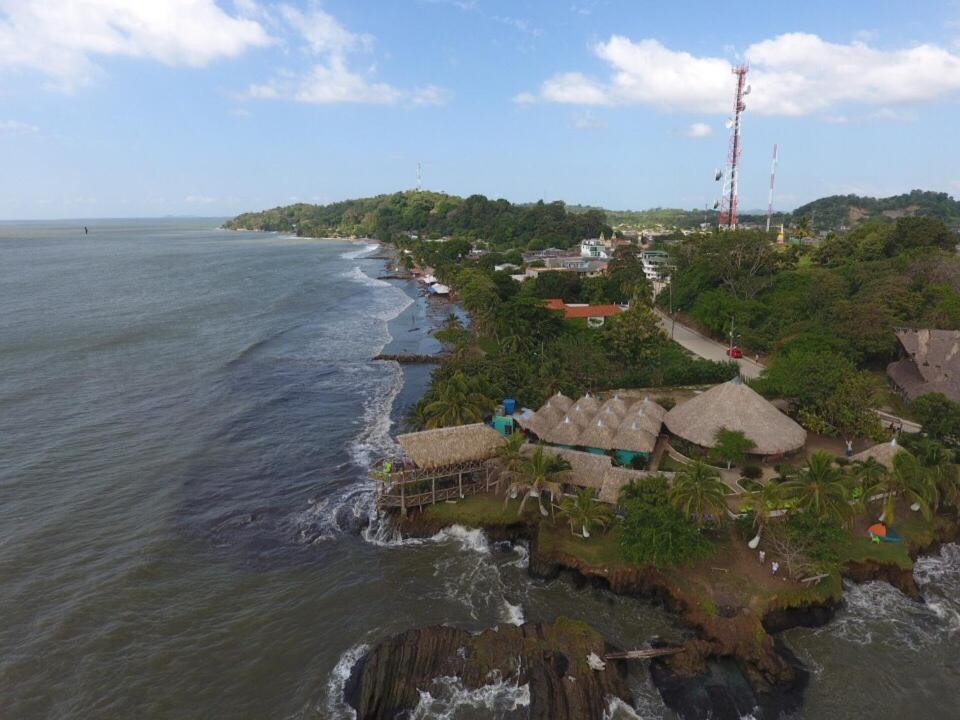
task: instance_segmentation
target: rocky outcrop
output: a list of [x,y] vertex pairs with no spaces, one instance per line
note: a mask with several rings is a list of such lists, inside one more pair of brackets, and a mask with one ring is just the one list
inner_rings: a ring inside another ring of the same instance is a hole
[[560,618],[553,624],[532,623],[474,634],[456,628],[441,626],[406,631],[381,643],[358,663],[347,686],[346,699],[357,712],[358,720],[392,720],[405,711],[412,711],[420,701],[421,693],[435,691],[438,678],[457,677],[464,688],[474,690],[500,682],[529,690],[529,717],[533,720],[601,720],[611,696],[632,704],[632,697],[627,685],[625,668],[619,663],[608,663],[604,670],[592,670],[586,662],[590,652],[601,656],[611,649],[599,633],[582,623]]

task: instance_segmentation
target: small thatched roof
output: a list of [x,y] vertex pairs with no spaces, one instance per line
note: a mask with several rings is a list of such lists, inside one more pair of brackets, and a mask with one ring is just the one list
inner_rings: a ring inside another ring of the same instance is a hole
[[667,412],[662,406],[646,397],[629,408],[631,413],[642,411],[646,414],[651,416],[660,421],[662,421]]
[[717,430],[724,428],[742,432],[755,443],[755,448],[750,452],[761,455],[771,455],[793,451],[803,446],[806,440],[806,431],[791,419],[779,411],[755,391],[737,379],[718,385],[677,406],[666,414],[663,422],[673,434],[703,447],[713,447]]
[[567,415],[570,419],[581,427],[585,427],[593,418],[597,411],[590,409],[578,401],[567,411]]
[[628,408],[628,404],[622,399],[618,395],[614,395],[614,397],[606,401],[601,407],[601,412],[610,409],[618,414],[622,418],[627,412]]
[[604,423],[612,427],[616,427],[619,425],[626,413],[618,411],[617,406],[612,406],[608,403],[603,405],[595,416],[596,419],[603,419]]
[[893,458],[900,452],[906,452],[897,443],[895,438],[890,442],[885,442],[870,447],[852,456],[852,461],[863,461],[872,458],[889,469],[893,469]]
[[565,416],[565,411],[558,406],[548,401],[545,405],[538,410],[535,415],[538,423],[544,427],[552,427],[559,423]]
[[559,392],[548,398],[548,403],[559,408],[561,411],[566,412],[573,403],[573,400],[560,392]]
[[497,449],[505,443],[505,438],[488,425],[482,423],[472,424],[424,431],[400,435],[397,439],[407,455],[418,468],[429,469],[490,458],[495,454]]
[[541,437],[552,428],[552,425],[546,425],[538,418],[536,413],[530,413],[514,418],[519,426]]
[[573,446],[579,444],[579,437],[581,433],[581,427],[568,415],[554,427],[546,431],[545,435],[540,436],[551,443]]
[[563,448],[546,448],[545,451],[559,455],[568,461],[572,467],[566,482],[579,487],[588,487],[599,491],[602,486],[605,473],[612,467],[611,460],[609,456],[590,453]]
[[576,401],[575,406],[579,406],[582,410],[592,414],[595,414],[600,408],[600,403],[591,395],[587,394]]
[[627,418],[621,426],[612,441],[613,447],[619,451],[652,453],[656,444],[656,435],[650,432],[636,419]]
[[607,450],[613,448],[613,440],[615,432],[615,428],[607,424],[602,417],[598,414],[597,418],[593,421],[585,428],[580,436],[578,444],[586,447],[603,449]]
[[647,414],[642,408],[639,412],[628,414],[620,425],[618,429],[631,428],[635,424],[655,436],[660,434],[662,424],[661,420],[651,415]]

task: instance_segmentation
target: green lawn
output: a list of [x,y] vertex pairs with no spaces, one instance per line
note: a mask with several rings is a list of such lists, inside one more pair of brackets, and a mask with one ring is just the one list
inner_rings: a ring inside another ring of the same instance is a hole
[[847,543],[838,548],[841,562],[856,562],[873,561],[893,564],[905,569],[913,568],[913,562],[909,555],[907,542],[891,543],[875,543],[867,537],[857,537],[851,536]]
[[[518,522],[522,519],[518,514],[519,500],[512,500],[505,506],[502,497],[491,495],[476,495],[461,500],[455,503],[440,503],[424,507],[423,514],[424,519],[432,519],[474,527],[490,524],[510,524]],[[538,512],[536,502],[531,499],[525,507],[524,519],[528,519]]]
[[554,524],[547,520],[541,523],[538,536],[539,547],[543,550],[560,552],[577,558],[583,562],[595,567],[618,568],[630,566],[620,555],[617,530],[611,530],[605,534],[598,529],[592,532],[589,539],[575,537],[571,532],[568,524],[563,520],[558,518]]

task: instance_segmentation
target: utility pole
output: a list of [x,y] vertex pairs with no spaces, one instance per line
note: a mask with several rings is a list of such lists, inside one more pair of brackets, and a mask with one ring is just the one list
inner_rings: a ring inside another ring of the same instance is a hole
[[721,200],[720,213],[718,221],[719,226],[725,225],[730,230],[736,230],[738,223],[737,211],[738,207],[738,183],[739,161],[741,153],[741,117],[746,108],[744,97],[750,93],[751,88],[744,82],[749,69],[745,64],[731,69],[737,79],[733,117],[727,122],[731,130],[730,145],[727,161],[726,185]]

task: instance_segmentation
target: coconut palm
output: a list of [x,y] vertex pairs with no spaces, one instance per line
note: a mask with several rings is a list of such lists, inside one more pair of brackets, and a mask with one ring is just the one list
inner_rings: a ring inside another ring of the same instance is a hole
[[702,527],[708,515],[714,515],[721,521],[727,511],[726,496],[728,492],[727,486],[720,480],[719,471],[702,461],[698,460],[684,466],[676,473],[670,494],[670,498],[673,505],[688,516],[693,516],[698,526]]
[[513,480],[508,489],[505,505],[516,491],[523,494],[517,515],[522,515],[527,500],[531,497],[537,498],[541,514],[546,516],[547,512],[543,507],[540,493],[545,490],[551,493],[552,499],[556,499],[561,494],[560,485],[571,468],[568,461],[558,455],[545,453],[543,446],[537,446],[532,453],[521,462],[513,475]]
[[939,508],[945,505],[951,505],[955,507],[960,507],[960,469],[956,464],[949,462],[941,462],[926,469],[936,491],[935,505]]
[[[595,526],[607,527],[610,515],[608,507],[596,499],[594,490],[588,488],[578,489],[574,495],[563,498],[560,504],[560,514],[567,518],[572,534],[586,539],[590,537],[590,529]],[[580,527],[580,533],[576,529]]]
[[833,456],[824,451],[817,451],[809,458],[806,466],[800,469],[795,477],[784,482],[780,486],[784,499],[793,502],[795,508],[805,512],[810,512],[820,518],[826,518],[845,521],[851,514],[848,485],[841,469],[835,465]]
[[873,457],[868,457],[867,459],[854,461],[852,468],[852,491],[853,499],[858,501],[863,507],[867,504],[870,498],[876,491],[889,472],[888,468]]
[[773,481],[749,492],[743,505],[744,509],[753,511],[753,524],[757,534],[749,543],[752,548],[757,547],[760,538],[772,519],[772,513],[780,507],[782,500],[781,486]]
[[494,402],[488,397],[478,390],[475,383],[468,379],[462,372],[458,371],[444,381],[440,383],[436,399],[426,405],[424,412],[427,428],[440,428],[479,422],[493,409]]
[[900,451],[893,457],[892,470],[877,487],[885,496],[882,518],[885,522],[892,525],[895,521],[896,500],[902,497],[910,503],[917,505],[926,518],[930,518],[937,501],[937,487],[935,481],[915,456],[905,451]]
[[501,470],[501,474],[508,478],[514,477],[526,459],[522,452],[522,448],[526,440],[522,433],[516,432],[506,438],[506,442],[498,447],[495,452],[495,456],[499,462]]

